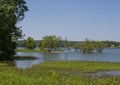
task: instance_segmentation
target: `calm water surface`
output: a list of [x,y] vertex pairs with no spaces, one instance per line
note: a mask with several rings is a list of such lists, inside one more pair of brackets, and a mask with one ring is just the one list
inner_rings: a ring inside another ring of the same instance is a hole
[[73,50],[72,52],[68,52],[52,53],[47,53],[31,52],[32,53],[26,52],[18,52],[17,55],[22,56],[22,55],[25,56],[33,56],[37,58],[36,60],[15,60],[16,67],[19,68],[29,68],[36,64],[43,63],[41,62],[55,61],[59,61],[70,60],[74,60],[89,61],[98,61],[113,62],[120,62],[120,49],[118,48],[113,48],[109,49],[104,49],[103,53],[102,54],[100,53],[84,54],[80,53],[81,52],[76,52]]

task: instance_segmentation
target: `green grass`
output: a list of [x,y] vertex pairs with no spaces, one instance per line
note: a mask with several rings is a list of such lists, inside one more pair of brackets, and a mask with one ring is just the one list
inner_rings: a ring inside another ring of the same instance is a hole
[[89,72],[92,73],[90,72],[95,72],[104,70],[108,71],[111,70],[120,70],[120,63],[116,63],[102,62],[94,62],[80,61],[58,61],[56,62],[48,62],[38,65],[34,66],[33,68],[37,67],[37,68],[41,67],[40,68],[44,67],[45,68],[53,69],[53,68],[57,70],[57,69],[60,70],[66,70],[69,71],[67,70],[74,71]]
[[19,52],[42,52],[39,50],[33,50],[25,49],[23,50],[17,49],[14,51]]
[[[19,52],[41,52],[48,53],[48,51],[42,50],[38,50],[30,49],[32,50],[28,49],[17,49],[14,51]],[[54,52],[63,52],[63,50],[57,50],[55,51],[51,51]]]
[[101,71],[120,70],[120,63],[116,63],[98,62],[90,62],[72,61],[63,61],[61,62],[47,62],[37,65],[33,66],[32,68],[26,69],[18,69],[14,67],[10,66],[6,66],[8,65],[4,63],[0,64],[0,85],[119,85],[120,83],[120,76],[111,76],[93,77],[88,75],[84,75],[82,74],[87,72],[89,73],[93,73],[99,71]]

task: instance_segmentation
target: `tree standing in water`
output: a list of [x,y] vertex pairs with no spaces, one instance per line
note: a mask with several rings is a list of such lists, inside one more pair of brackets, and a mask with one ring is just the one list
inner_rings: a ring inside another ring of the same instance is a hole
[[58,37],[54,35],[49,35],[51,36],[44,36],[42,42],[41,43],[41,47],[40,47],[42,51],[46,51],[50,52],[55,51],[60,48],[62,39],[60,38],[62,37]]

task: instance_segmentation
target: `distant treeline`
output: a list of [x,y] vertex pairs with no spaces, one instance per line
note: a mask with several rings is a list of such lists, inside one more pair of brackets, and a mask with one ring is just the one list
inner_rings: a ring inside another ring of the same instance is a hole
[[[104,41],[99,41],[105,43],[106,44],[106,48],[120,48],[120,42],[115,41],[111,41],[108,40]],[[17,43],[17,47],[25,47],[25,41],[27,40],[18,40]],[[83,43],[85,41],[68,41],[70,47],[73,47],[75,45],[73,44],[79,43]],[[38,47],[40,41],[41,43],[42,41],[42,40],[35,40],[35,46]]]
[[[17,47],[25,47],[25,44],[26,40],[18,40],[17,43]],[[83,43],[83,41],[68,41],[70,47],[72,47],[74,44],[79,43]],[[39,42],[42,42],[42,40],[34,40],[35,42],[35,46],[38,47],[39,46]],[[61,43],[62,43],[62,42],[61,41]]]

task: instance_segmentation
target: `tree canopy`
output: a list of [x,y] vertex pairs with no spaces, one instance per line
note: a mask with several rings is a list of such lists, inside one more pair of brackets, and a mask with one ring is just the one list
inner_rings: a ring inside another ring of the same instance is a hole
[[60,38],[62,37],[53,36],[55,35],[49,35],[51,36],[47,36],[43,37],[43,40],[41,42],[41,50],[48,51],[49,52],[54,51],[58,49],[59,49],[59,48],[61,44],[62,43],[60,43],[62,39]]
[[29,36],[25,42],[25,45],[27,49],[34,49],[35,47],[35,40],[32,38],[30,37]]
[[83,53],[92,53],[95,49],[98,53],[102,53],[103,49],[107,46],[106,45],[104,42],[100,41],[90,41],[89,39],[85,39],[85,41],[81,43],[77,43],[73,45],[75,46],[72,46],[76,49],[74,50],[81,49],[79,50]]
[[86,39],[82,45],[81,44],[81,48],[80,46],[82,52],[85,53],[90,53],[94,50],[94,46],[93,42],[87,39]]
[[26,2],[23,0],[0,0],[0,60],[10,60],[15,53],[14,49],[16,48],[16,40],[21,37],[22,37],[22,29],[21,31],[20,27],[17,26],[17,23],[22,20],[23,20],[24,16],[24,14],[27,10],[28,12],[28,9],[26,5]]

